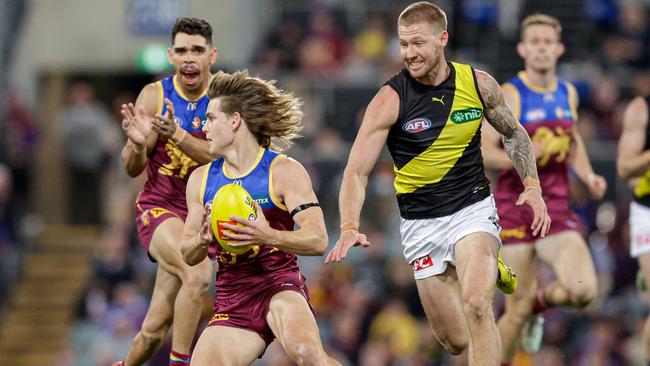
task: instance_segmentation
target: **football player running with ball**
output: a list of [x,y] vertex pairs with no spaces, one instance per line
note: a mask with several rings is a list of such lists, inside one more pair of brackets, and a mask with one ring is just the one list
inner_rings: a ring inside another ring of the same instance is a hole
[[[291,94],[277,89],[272,83],[249,76],[246,70],[232,74],[218,73],[211,81],[208,90],[209,102],[204,130],[212,153],[223,157],[195,170],[189,179],[187,190],[188,215],[183,232],[182,256],[189,265],[201,263],[207,255],[214,236],[211,226],[210,210],[229,210],[236,211],[236,207],[210,207],[216,192],[226,184],[242,185],[255,201],[257,218],[253,221],[235,216],[229,217],[240,225],[223,223],[219,234],[231,239],[226,247],[218,246],[216,251],[219,264],[216,285],[218,292],[211,321],[201,335],[192,356],[192,365],[249,365],[263,354],[268,345],[277,337],[291,359],[300,365],[341,365],[325,353],[309,298],[304,276],[300,272],[295,255],[322,255],[327,247],[328,240],[323,217],[308,174],[300,163],[279,153],[271,143],[273,137],[288,146],[302,128],[301,102]],[[250,247],[243,255],[240,250],[227,251],[228,246],[236,248]]]

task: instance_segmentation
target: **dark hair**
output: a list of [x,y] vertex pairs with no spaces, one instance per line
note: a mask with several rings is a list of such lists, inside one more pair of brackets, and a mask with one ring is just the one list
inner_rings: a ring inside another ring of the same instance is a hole
[[201,19],[195,18],[177,18],[172,30],[171,40],[173,45],[177,33],[184,33],[190,35],[199,35],[203,36],[208,44],[212,46],[212,28],[210,24],[206,21]]

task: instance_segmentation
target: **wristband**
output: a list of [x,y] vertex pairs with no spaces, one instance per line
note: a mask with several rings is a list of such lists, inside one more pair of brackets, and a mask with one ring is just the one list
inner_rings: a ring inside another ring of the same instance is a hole
[[349,221],[340,225],[340,229],[342,233],[344,233],[350,231],[358,231],[357,223],[356,225],[353,221]]
[[179,145],[184,139],[187,135],[187,131],[186,130],[179,127],[182,131],[182,135],[179,139],[175,138],[176,132],[178,129],[175,131],[173,136],[172,137],[172,141],[177,145]]
[[526,177],[523,182],[523,184],[525,188],[525,190],[532,189],[536,189],[541,192],[542,192],[541,186],[539,181],[535,179],[530,177]]

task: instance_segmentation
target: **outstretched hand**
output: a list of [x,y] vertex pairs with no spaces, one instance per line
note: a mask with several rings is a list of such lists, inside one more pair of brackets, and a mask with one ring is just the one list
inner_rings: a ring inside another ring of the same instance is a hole
[[152,125],[153,130],[163,137],[169,138],[173,136],[178,126],[177,125],[175,119],[175,112],[173,104],[168,98],[165,98],[164,102],[166,106],[166,112],[164,115],[158,114],[155,115],[155,121]]
[[132,103],[127,104],[123,104],[121,108],[121,113],[123,118],[122,123],[122,128],[128,138],[136,147],[141,148],[145,146],[147,138],[151,130],[151,123],[145,111],[144,106],[140,106],[136,109]]
[[543,238],[548,233],[551,224],[551,220],[548,214],[546,205],[542,197],[541,190],[530,187],[524,190],[520,195],[516,203],[517,207],[527,203],[532,208],[534,216],[533,221],[530,228],[533,230],[533,236],[539,235]]
[[366,235],[355,230],[347,230],[342,232],[338,240],[332,250],[328,253],[324,262],[326,263],[333,262],[338,262],[343,261],[346,257],[348,252],[352,247],[359,246],[367,247],[371,244],[367,240]]
[[200,231],[198,234],[198,239],[200,246],[204,247],[208,247],[213,240],[214,236],[211,223],[211,216],[206,208],[204,211],[203,220],[202,226]]
[[607,182],[602,176],[592,173],[588,175],[585,183],[589,191],[592,198],[596,200],[600,200],[604,195],[607,189]]

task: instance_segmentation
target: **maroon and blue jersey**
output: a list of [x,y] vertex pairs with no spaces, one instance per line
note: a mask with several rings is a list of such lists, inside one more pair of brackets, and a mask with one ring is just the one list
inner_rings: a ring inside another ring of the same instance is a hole
[[[275,229],[290,231],[294,230],[294,221],[283,202],[273,192],[272,170],[274,162],[286,157],[272,150],[260,148],[256,162],[248,172],[240,176],[232,176],[224,166],[224,158],[219,158],[211,163],[204,177],[200,196],[204,206],[211,210],[211,203],[216,192],[223,186],[230,183],[241,185],[261,207],[270,226]],[[212,254],[217,258],[219,265],[216,284],[218,291],[218,297],[227,297],[234,296],[244,289],[258,287],[270,282],[275,277],[291,272],[299,272],[296,255],[286,252],[269,245],[253,245],[245,254],[237,254],[224,251],[214,239],[211,248],[216,248]]]
[[[170,139],[159,136],[157,143],[148,156],[149,160],[146,168],[148,179],[144,186],[143,191],[138,198],[138,203],[152,204],[164,208],[184,210],[186,215],[186,203],[185,194],[187,181],[192,171],[198,167],[198,163],[187,155]],[[198,99],[190,99],[184,94],[176,79],[175,74],[157,82],[160,97],[157,108],[157,113],[164,115],[168,110],[163,102],[166,97],[173,103],[175,115],[174,119],[178,127],[185,130],[194,137],[205,140],[205,135],[202,128],[206,120],[206,112],[209,101],[206,89]]]
[[[514,91],[515,101],[510,107],[534,143],[541,143],[544,147],[544,155],[537,159],[537,168],[545,202],[553,222],[551,229],[554,233],[558,229],[577,229],[577,222],[569,207],[569,159],[572,137],[572,129],[577,120],[577,94],[574,86],[567,81],[558,79],[553,87],[544,89],[529,83],[524,72],[520,73],[502,86],[505,90]],[[501,219],[500,223],[503,227],[502,236],[504,240],[511,236],[516,238],[523,239],[525,228],[529,227],[532,221],[524,222],[529,217],[522,212],[530,209],[526,206],[514,206],[518,196],[525,189],[514,167],[500,171],[497,188],[494,194]]]

